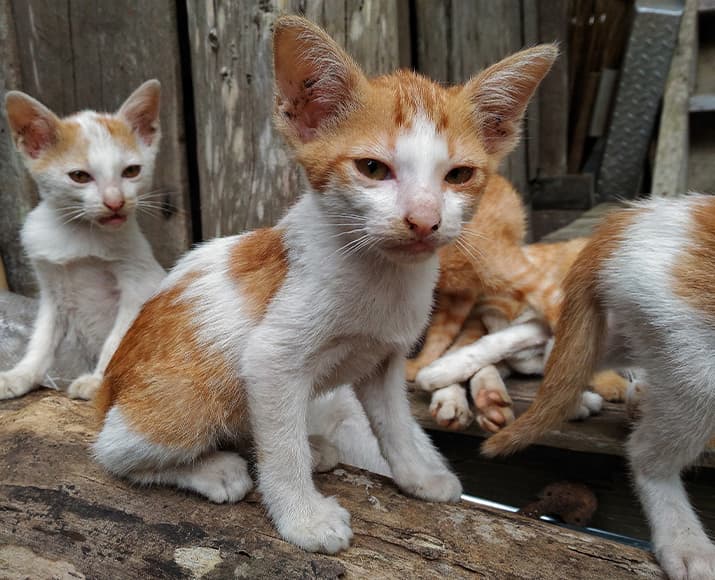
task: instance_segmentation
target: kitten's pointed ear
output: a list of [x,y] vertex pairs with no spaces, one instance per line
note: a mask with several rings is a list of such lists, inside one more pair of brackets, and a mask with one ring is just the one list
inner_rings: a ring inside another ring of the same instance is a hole
[[160,108],[161,86],[158,80],[154,79],[145,82],[131,94],[116,113],[125,119],[139,136],[148,146],[156,142],[160,131],[159,118]]
[[356,87],[363,77],[361,70],[339,45],[320,28],[304,18],[293,16],[283,16],[276,23],[273,39],[275,88],[275,117],[277,126],[289,140],[305,143],[314,139],[320,130],[337,121],[356,105]]
[[522,119],[528,103],[539,84],[548,72],[558,55],[558,47],[554,44],[542,44],[519,52],[493,65],[469,81],[464,88],[472,105],[479,132],[486,149],[489,154],[500,158],[512,151],[519,139]]
[[5,103],[8,121],[12,132],[13,139],[18,150],[31,158],[38,158],[44,150],[52,146],[57,141],[60,121],[56,115],[38,101],[28,95],[19,91],[9,91],[5,98]]

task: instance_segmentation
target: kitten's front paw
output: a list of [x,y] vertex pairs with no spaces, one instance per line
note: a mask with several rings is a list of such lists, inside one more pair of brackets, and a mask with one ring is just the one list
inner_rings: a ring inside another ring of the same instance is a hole
[[469,407],[465,389],[460,385],[453,385],[438,390],[433,393],[429,410],[436,423],[442,427],[453,430],[458,430],[465,429],[473,421],[473,415]]
[[443,388],[455,383],[459,382],[460,378],[455,376],[454,370],[443,364],[444,358],[442,358],[421,369],[415,377],[415,381],[422,390],[430,392]]
[[5,399],[17,398],[31,391],[35,386],[33,378],[30,374],[11,371],[0,373],[0,400]]
[[623,402],[626,398],[629,385],[629,381],[616,372],[611,370],[607,370],[595,374],[590,383],[591,389],[607,401],[614,402]]
[[470,389],[476,410],[477,422],[482,430],[492,433],[496,433],[514,421],[513,403],[500,376],[494,367],[488,367],[479,371],[470,381]]
[[715,576],[715,546],[705,538],[695,541],[680,541],[676,543],[664,546],[655,550],[656,556],[661,566],[671,580],[712,580]]
[[79,399],[90,400],[101,385],[102,379],[103,377],[91,374],[85,374],[75,379],[68,388],[67,393],[70,398],[75,399]]
[[410,495],[427,501],[438,502],[455,502],[459,501],[462,491],[462,486],[458,478],[452,473],[446,470],[434,471],[423,474],[419,477],[407,480],[401,477],[395,476],[395,480],[399,487]]
[[277,519],[276,527],[281,535],[287,540],[308,551],[332,554],[348,548],[353,535],[350,525],[350,515],[333,497],[321,497],[306,506],[299,506],[291,514]]

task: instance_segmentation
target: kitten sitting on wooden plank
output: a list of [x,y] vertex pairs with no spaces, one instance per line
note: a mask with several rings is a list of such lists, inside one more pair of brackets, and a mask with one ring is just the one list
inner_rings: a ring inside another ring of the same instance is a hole
[[21,233],[23,246],[31,260],[38,280],[40,301],[32,336],[24,356],[13,369],[0,374],[0,399],[18,397],[39,386],[52,364],[56,349],[63,340],[71,341],[95,367],[69,384],[68,392],[71,397],[89,399],[100,385],[104,370],[124,334],[144,302],[158,287],[165,273],[156,260],[136,221],[135,210],[146,202],[147,190],[150,186],[160,137],[159,124],[160,84],[154,80],[145,83],[132,94],[114,115],[85,111],[61,119],[36,100],[18,91],[8,91],[6,98],[7,115],[15,143],[39,189],[40,203],[28,216]]
[[679,473],[697,459],[715,433],[715,305],[713,289],[715,282],[715,197],[692,194],[678,199],[655,198],[607,217],[568,275],[565,285],[565,299],[553,351],[547,363],[545,378],[534,403],[518,420],[486,441],[482,449],[489,456],[512,453],[528,445],[564,420],[580,401],[582,389],[598,365],[642,368],[647,385],[641,392],[638,422],[626,445],[637,491],[650,524],[656,556],[666,573],[673,579],[715,579],[715,546],[711,543],[689,502]]
[[426,325],[438,272],[437,249],[458,236],[501,158],[514,148],[525,106],[556,56],[555,46],[538,46],[505,59],[461,86],[447,89],[408,70],[371,79],[319,28],[299,16],[278,19],[274,34],[275,120],[306,172],[310,187],[277,226],[208,242],[183,258],[137,317],[110,363],[96,403],[105,423],[94,447],[95,456],[107,469],[134,482],[168,484],[198,492],[216,502],[240,501],[253,485],[246,463],[237,453],[216,450],[220,441],[251,431],[256,448],[258,484],[269,513],[283,537],[308,550],[334,553],[350,545],[350,516],[335,499],[321,496],[312,480],[306,416],[310,398],[344,384],[351,384],[367,415],[397,485],[410,494],[431,501],[457,501],[462,487],[411,415],[405,388],[405,356]]

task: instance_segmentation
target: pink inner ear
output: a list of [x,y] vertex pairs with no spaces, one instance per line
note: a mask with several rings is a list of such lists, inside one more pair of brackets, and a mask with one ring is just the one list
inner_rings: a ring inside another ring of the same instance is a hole
[[42,151],[52,145],[55,139],[54,129],[50,123],[45,119],[41,117],[34,117],[21,129],[20,134],[22,146],[27,154],[34,159],[38,158]]

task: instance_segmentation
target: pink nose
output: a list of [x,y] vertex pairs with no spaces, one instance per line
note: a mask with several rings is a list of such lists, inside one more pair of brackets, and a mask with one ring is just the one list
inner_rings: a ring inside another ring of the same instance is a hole
[[421,215],[412,214],[405,217],[405,223],[410,230],[420,238],[425,238],[438,230],[441,222],[439,216],[433,214],[421,216]]
[[114,212],[118,212],[120,210],[124,207],[125,203],[124,199],[120,199],[118,200],[104,200],[103,202],[105,206],[109,209]]

